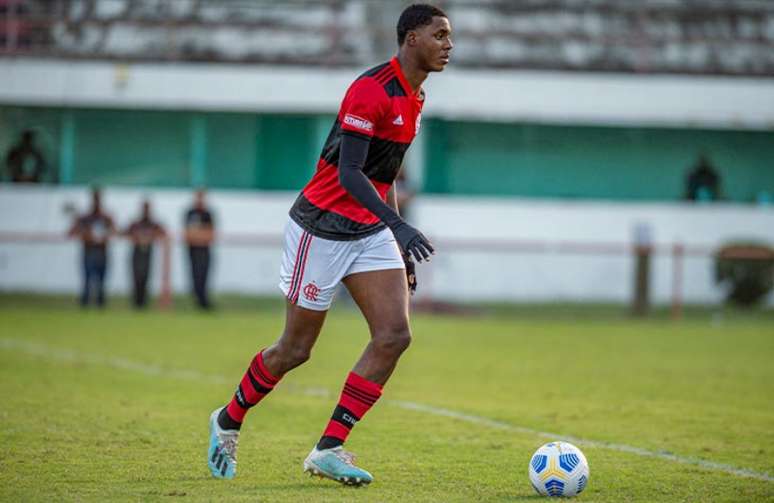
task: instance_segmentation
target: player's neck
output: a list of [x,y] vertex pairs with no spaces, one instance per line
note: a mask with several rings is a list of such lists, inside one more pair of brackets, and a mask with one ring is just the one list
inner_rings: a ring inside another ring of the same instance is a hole
[[415,59],[414,59],[403,51],[399,51],[398,56],[398,60],[402,71],[413,92],[417,91],[428,76],[428,72],[420,68]]

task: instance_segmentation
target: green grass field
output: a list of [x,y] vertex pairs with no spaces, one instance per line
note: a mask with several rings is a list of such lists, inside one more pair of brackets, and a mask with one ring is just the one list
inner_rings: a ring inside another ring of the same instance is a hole
[[[631,321],[617,309],[539,308],[498,309],[470,317],[414,316],[414,341],[385,390],[384,398],[355,429],[347,445],[377,480],[368,488],[350,488],[303,476],[300,465],[327,422],[344,378],[368,338],[366,327],[357,312],[335,305],[311,361],[285,378],[276,391],[248,415],[240,444],[238,478],[229,482],[211,479],[205,464],[209,411],[228,399],[255,351],[271,343],[283,326],[281,304],[249,302],[207,315],[190,310],[136,313],[118,304],[104,312],[78,310],[69,300],[0,296],[0,501],[403,501],[537,501],[527,476],[528,461],[536,448],[550,440],[540,431],[575,437],[590,462],[590,484],[578,501],[774,501],[774,314],[694,311],[682,322],[671,322],[662,315],[646,321]],[[609,444],[643,449],[624,453]],[[677,458],[646,454],[671,453]]]

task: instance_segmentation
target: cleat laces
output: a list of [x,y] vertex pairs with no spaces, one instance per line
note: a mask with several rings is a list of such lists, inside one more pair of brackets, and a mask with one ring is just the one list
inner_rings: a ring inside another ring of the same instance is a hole
[[338,449],[333,451],[333,454],[339,459],[345,463],[350,466],[355,466],[354,462],[355,462],[356,457],[352,452],[347,451],[343,449]]
[[218,435],[220,451],[227,456],[228,460],[231,464],[236,464],[236,455],[238,444],[238,440],[239,432],[221,431]]

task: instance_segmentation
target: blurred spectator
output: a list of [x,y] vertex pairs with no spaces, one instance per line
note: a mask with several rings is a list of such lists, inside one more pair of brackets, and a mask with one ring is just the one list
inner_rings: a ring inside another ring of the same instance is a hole
[[99,307],[103,307],[105,303],[104,288],[104,283],[107,267],[107,247],[109,240],[115,233],[115,228],[112,218],[103,212],[101,205],[101,195],[99,189],[93,189],[92,196],[92,207],[89,213],[78,217],[68,232],[68,236],[80,239],[83,244],[83,288],[80,301],[82,307],[89,305],[93,283],[96,290],[96,302]]
[[153,241],[166,238],[166,233],[163,227],[151,218],[150,204],[147,200],[142,203],[142,213],[140,218],[131,223],[124,234],[133,242],[132,261],[133,287],[133,303],[136,308],[144,308],[147,303],[147,288],[153,249]]
[[13,182],[19,182],[38,183],[46,169],[46,163],[39,149],[34,145],[35,133],[30,130],[26,130],[22,133],[21,140],[9,150],[5,160],[7,169]]
[[0,45],[7,49],[29,48],[31,44],[32,38],[33,25],[26,20],[30,15],[29,0],[0,0],[0,16],[3,20],[0,24]]
[[702,154],[698,158],[696,163],[687,176],[686,181],[686,199],[696,201],[709,201],[719,199],[721,180],[716,170],[706,156]]
[[212,216],[205,203],[205,194],[204,190],[198,190],[195,194],[194,206],[185,214],[185,240],[188,246],[194,294],[199,307],[203,309],[210,309],[211,305],[207,293],[207,282],[210,264],[210,247],[214,239],[214,224]]

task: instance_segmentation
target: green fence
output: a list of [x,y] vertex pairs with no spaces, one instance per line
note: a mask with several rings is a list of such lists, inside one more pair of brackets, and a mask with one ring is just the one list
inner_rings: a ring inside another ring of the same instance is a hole
[[[411,166],[424,170],[424,192],[447,194],[646,200],[675,200],[683,197],[686,173],[700,152],[706,153],[721,176],[724,199],[749,202],[774,192],[774,132],[616,127],[556,126],[529,124],[509,124],[426,119],[419,140],[425,143],[425,166]],[[207,186],[217,188],[296,190],[303,186],[313,172],[323,142],[328,133],[333,115],[305,115],[51,108],[0,106],[0,151],[7,152],[24,129],[36,130],[38,143],[50,166],[45,180],[66,184],[132,185],[175,187]]]
[[751,201],[765,193],[774,194],[774,132],[607,127],[580,127],[462,122],[428,121],[425,132],[430,139],[427,145],[426,191],[441,193],[487,194],[539,197],[590,198],[648,200],[673,200],[682,198],[685,191],[685,177],[701,151],[708,156],[721,178],[721,192],[726,200]]

